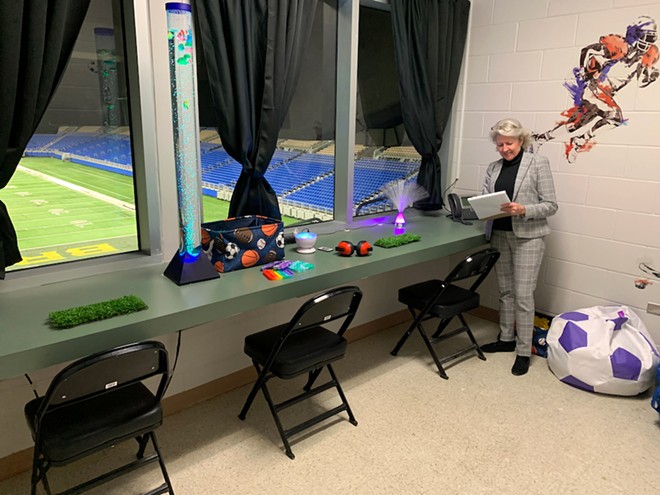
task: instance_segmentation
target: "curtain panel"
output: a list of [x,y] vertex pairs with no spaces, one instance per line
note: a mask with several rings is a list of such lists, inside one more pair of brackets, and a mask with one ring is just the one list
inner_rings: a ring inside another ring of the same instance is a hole
[[443,205],[441,177],[441,163],[438,157],[458,82],[467,34],[470,5],[469,0],[390,0],[393,35],[404,125],[409,139],[422,158],[417,181],[429,194],[429,198],[414,203],[415,208],[425,210],[440,210]]
[[193,11],[199,21],[201,46],[206,61],[215,118],[219,135],[228,154],[242,165],[242,171],[231,198],[228,216],[262,215],[277,219],[282,219],[276,194],[264,176],[275,151],[278,137],[294,93],[300,70],[303,54],[311,34],[317,0],[193,0]]
[[[3,110],[3,117],[0,121],[0,190],[8,184],[59,83],[68,62],[91,0],[0,0],[0,65],[2,72],[0,79],[0,106]],[[15,230],[5,205],[0,201],[0,279],[4,279],[6,267],[21,261]]]

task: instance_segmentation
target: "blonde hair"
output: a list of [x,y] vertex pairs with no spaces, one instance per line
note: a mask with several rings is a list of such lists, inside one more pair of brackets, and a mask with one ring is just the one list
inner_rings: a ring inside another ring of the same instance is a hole
[[516,138],[521,140],[523,149],[527,149],[532,143],[531,133],[529,131],[522,127],[521,123],[516,119],[512,118],[507,118],[499,121],[490,129],[490,137],[494,144],[498,135]]

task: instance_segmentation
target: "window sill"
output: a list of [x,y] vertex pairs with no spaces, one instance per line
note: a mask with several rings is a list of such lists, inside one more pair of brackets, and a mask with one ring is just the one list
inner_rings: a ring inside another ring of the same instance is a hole
[[[341,257],[335,254],[318,251],[310,255],[297,254],[294,245],[286,245],[286,259],[299,259],[315,264],[315,269],[296,274],[293,278],[276,281],[267,280],[257,267],[224,274],[217,279],[179,286],[162,275],[168,263],[143,262],[138,266],[132,266],[130,259],[122,270],[116,265],[105,270],[96,268],[89,273],[69,280],[51,281],[47,279],[37,286],[21,287],[12,279],[2,282],[0,341],[0,379],[5,379],[70,360],[121,344],[152,338],[257,309],[270,304],[315,293],[324,289],[393,270],[440,258],[483,245],[485,241],[481,221],[469,226],[412,211],[405,214],[408,218],[407,232],[421,235],[421,241],[390,249],[375,247],[372,255],[365,257]],[[117,298],[134,293],[149,305],[148,310],[63,330],[53,330],[47,325],[49,312]],[[361,239],[373,244],[377,239],[393,235],[393,215],[379,223],[373,219],[364,220],[366,225],[326,234],[319,234],[317,246],[335,247],[342,239],[357,244]]]

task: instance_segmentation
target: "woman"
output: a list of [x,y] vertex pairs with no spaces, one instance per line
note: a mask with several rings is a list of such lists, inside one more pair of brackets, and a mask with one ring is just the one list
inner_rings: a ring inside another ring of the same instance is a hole
[[491,129],[490,136],[502,158],[488,165],[483,190],[483,194],[506,190],[511,202],[501,205],[501,211],[507,215],[488,222],[486,228],[492,246],[500,251],[501,255],[495,267],[498,281],[500,306],[500,334],[497,341],[481,346],[484,352],[516,352],[517,356],[511,371],[516,376],[527,374],[531,353],[535,308],[533,295],[545,248],[544,236],[551,232],[546,218],[555,214],[558,208],[551,171],[548,158],[526,151],[531,143],[531,135],[516,119],[508,118],[497,122]]

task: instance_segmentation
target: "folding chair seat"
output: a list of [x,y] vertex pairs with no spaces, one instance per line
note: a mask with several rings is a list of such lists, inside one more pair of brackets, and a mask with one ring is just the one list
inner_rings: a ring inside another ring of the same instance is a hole
[[[245,339],[244,351],[251,359],[258,373],[258,377],[239,415],[240,420],[244,420],[257,393],[261,390],[268,405],[283,443],[288,458],[295,459],[288,440],[293,436],[345,410],[352,425],[357,424],[331,363],[344,357],[347,345],[344,334],[349,327],[356,313],[362,298],[360,288],[349,286],[326,291],[305,302],[296,313],[290,322],[249,335]],[[338,394],[341,404],[298,424],[285,429],[279,413],[283,410],[309,399],[322,392],[334,388]],[[267,386],[269,380],[275,377],[288,380],[305,374],[309,375],[300,395],[275,403]],[[330,380],[320,385],[313,386],[324,368],[328,369]],[[325,325],[334,321],[338,331],[328,330]]]
[[[72,363],[54,377],[45,395],[34,399],[27,403],[24,410],[27,423],[35,443],[30,493],[35,494],[40,481],[47,494],[52,495],[48,475],[50,467],[66,465],[126,440],[133,439],[137,441],[136,459],[126,462],[121,466],[61,492],[65,494],[81,493],[153,462],[158,462],[165,482],[148,494],[174,493],[154,432],[163,423],[161,401],[170,379],[167,350],[160,342],[141,342],[122,346],[95,354]],[[157,383],[146,385],[142,382],[153,377],[159,377],[157,391],[151,392]],[[150,440],[154,451],[145,455]]]
[[[399,289],[398,300],[407,306],[414,319],[391,352],[393,356],[397,355],[401,348],[413,331],[417,329],[435,363],[442,378],[449,379],[442,365],[474,350],[480,359],[486,360],[476,340],[463,315],[467,311],[479,307],[480,298],[476,290],[493,268],[500,255],[496,249],[489,248],[468,256],[459,263],[444,280],[432,279]],[[470,340],[470,345],[443,357],[439,358],[434,348],[435,344],[464,332]],[[439,320],[435,331],[430,338],[422,324],[427,321],[434,318]],[[463,326],[448,332],[444,331],[454,317],[458,317]],[[469,288],[458,287],[454,282],[476,278]]]

